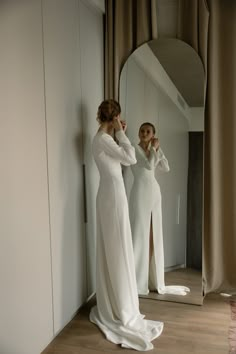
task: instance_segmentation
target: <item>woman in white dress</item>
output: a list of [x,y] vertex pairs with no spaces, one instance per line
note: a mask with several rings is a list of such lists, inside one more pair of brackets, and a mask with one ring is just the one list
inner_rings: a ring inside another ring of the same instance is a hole
[[139,130],[139,144],[135,146],[137,163],[131,167],[133,173],[134,179],[130,195],[130,201],[129,205],[135,264],[138,292],[141,295],[147,295],[149,290],[156,291],[160,294],[167,294],[186,295],[190,288],[182,286],[165,286],[164,275],[164,259],[163,240],[162,215],[161,194],[159,185],[155,177],[155,172],[156,168],[165,172],[169,172],[169,164],[164,154],[159,145],[159,141],[155,136],[155,127],[150,123],[143,123]]
[[[127,348],[131,348],[141,351],[146,351],[153,348],[151,341],[162,333],[163,322],[145,320],[139,311],[138,295],[136,282],[131,233],[127,199],[122,175],[121,164],[126,165],[136,164],[135,151],[129,140],[125,134],[126,126],[120,119],[120,104],[113,100],[106,100],[99,106],[97,118],[100,124],[100,128],[94,138],[92,147],[94,156],[100,175],[100,182],[96,201],[97,219],[97,231],[96,290],[97,305],[90,311],[90,320],[97,325],[105,335],[108,340]],[[113,138],[114,131],[118,142],[118,145]]]

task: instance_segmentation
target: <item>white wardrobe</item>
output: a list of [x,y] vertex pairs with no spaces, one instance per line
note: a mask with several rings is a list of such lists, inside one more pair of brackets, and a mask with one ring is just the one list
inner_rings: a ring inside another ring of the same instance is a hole
[[0,343],[0,354],[39,354],[53,338],[70,320],[95,289],[95,198],[98,181],[97,171],[91,156],[91,140],[97,128],[96,115],[97,108],[103,97],[103,13],[97,4],[101,5],[103,1],[83,0],[5,0],[0,2],[0,167]]

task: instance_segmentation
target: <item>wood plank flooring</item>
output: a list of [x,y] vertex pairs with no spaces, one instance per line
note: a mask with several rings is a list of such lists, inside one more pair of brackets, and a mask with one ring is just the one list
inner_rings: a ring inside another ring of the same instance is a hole
[[150,292],[147,296],[142,295],[141,297],[166,301],[172,301],[191,304],[202,305],[204,298],[202,294],[202,272],[189,268],[180,268],[180,269],[168,272],[165,273],[165,285],[182,285],[190,288],[190,292],[187,295],[183,296],[167,294],[161,295],[156,292]]
[[[155,300],[140,298],[140,307],[141,313],[145,314],[147,319],[164,321],[164,330],[161,336],[153,341],[154,349],[149,353],[156,354],[224,354],[229,353],[228,333],[230,321],[231,321],[229,299],[216,294],[210,294],[205,297],[203,306]],[[95,303],[95,299],[92,299],[89,303],[85,305],[75,317],[43,352],[42,354],[101,354],[105,353],[128,354],[134,353],[134,350],[127,350],[106,340],[103,335],[95,325],[89,322],[88,317],[90,309]]]

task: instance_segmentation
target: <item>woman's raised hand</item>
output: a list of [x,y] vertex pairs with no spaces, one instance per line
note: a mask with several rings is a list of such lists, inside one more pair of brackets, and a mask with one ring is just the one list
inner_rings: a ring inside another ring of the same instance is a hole
[[120,120],[118,116],[116,117],[114,117],[113,120],[113,126],[116,132],[117,131],[122,130],[122,125]]
[[151,141],[151,146],[155,148],[157,152],[157,150],[158,150],[160,145],[159,140],[158,138],[153,137]]
[[125,132],[127,128],[127,125],[125,121],[121,120],[119,116],[118,117],[114,117],[113,120],[113,126],[115,130],[116,131],[123,130]]
[[126,132],[127,127],[127,123],[123,120],[119,120],[121,121],[123,131]]

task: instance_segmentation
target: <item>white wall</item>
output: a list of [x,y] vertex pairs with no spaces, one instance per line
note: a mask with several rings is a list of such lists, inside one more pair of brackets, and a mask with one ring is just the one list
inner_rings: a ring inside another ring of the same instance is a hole
[[83,143],[83,152],[85,169],[86,185],[86,210],[87,218],[85,227],[86,235],[87,273],[87,288],[88,296],[94,293],[96,284],[95,280],[96,270],[95,266],[96,254],[96,197],[99,180],[98,171],[93,158],[91,149],[92,145],[92,140],[98,128],[98,124],[96,119],[97,115],[97,109],[103,98],[103,92],[104,88],[103,79],[104,72],[103,53],[103,37],[101,34],[103,31],[103,24],[102,13],[91,8],[87,1],[80,1],[79,6],[80,40],[81,62],[81,105],[82,109]]
[[98,10],[99,10],[104,13],[105,13],[105,0],[82,0],[88,4],[89,1],[93,7],[94,7]]
[[[141,123],[148,121],[154,124],[158,130],[157,135],[160,140],[162,148],[168,159],[170,166],[170,173],[157,173],[157,178],[162,191],[163,209],[164,244],[165,258],[165,267],[172,267],[185,264],[186,232],[186,214],[187,192],[188,147],[188,115],[184,116],[181,109],[176,105],[176,88],[172,87],[167,96],[166,89],[171,84],[165,81],[164,76],[161,83],[150,79],[150,72],[145,70],[143,65],[137,59],[137,54],[138,50],[135,56],[130,57],[122,72],[120,98],[122,108],[123,116],[127,121],[128,127],[127,133],[131,140],[136,143],[139,141],[138,136],[138,130]],[[125,180],[128,196],[132,183],[133,178],[130,169],[125,169]],[[180,216],[178,225],[176,218],[176,209],[179,196],[180,196]],[[171,92],[174,92],[173,100]],[[150,69],[150,65],[146,66]]]
[[51,270],[49,212],[48,197],[46,140],[45,121],[42,38],[41,5],[37,0],[26,1],[11,0],[0,3],[0,44],[1,50],[0,73],[1,78],[0,83],[1,110],[0,149],[1,172],[0,193],[1,208],[0,235],[1,239],[0,256],[0,282],[1,286],[0,303],[1,312],[0,319],[0,354],[26,354],[39,353],[53,336]]
[[204,131],[204,107],[191,107],[190,109],[189,107],[190,120],[190,124],[189,131]]
[[[89,158],[84,136],[91,136],[97,127],[95,111],[103,96],[103,39],[102,12],[82,0],[8,0],[0,3],[0,41],[2,53],[0,63],[0,91],[1,95],[0,116],[1,123],[0,136],[1,179],[0,188],[1,211],[0,234],[1,241],[0,256],[0,281],[1,285],[0,306],[1,310],[0,323],[0,354],[38,354],[43,350],[57,332],[63,328],[94,289],[94,284],[89,284],[88,261],[90,255],[85,238],[83,198],[84,194],[83,177],[83,165]],[[84,124],[85,112],[89,112],[89,124]],[[88,32],[90,51],[85,48],[88,41]],[[93,262],[89,270],[93,272],[95,267]],[[90,198],[92,203],[95,197],[91,192]],[[92,180],[86,185],[89,190],[89,183],[96,183]]]
[[46,114],[47,125],[49,189],[51,225],[53,283],[54,329],[56,333],[68,322],[86,297],[86,263],[83,215],[83,182],[82,165],[83,161],[82,150],[81,94],[80,65],[79,16],[78,2],[74,0],[67,1],[61,0],[44,0],[43,5],[43,22],[44,44]]
[[186,264],[186,249],[187,209],[187,188],[188,166],[188,153],[189,149],[188,134],[188,123],[182,114],[168,97],[162,96],[160,101],[159,116],[159,136],[162,147],[169,161],[170,169],[170,173],[157,173],[157,178],[161,188],[162,194],[163,216],[165,267],[171,267]]

